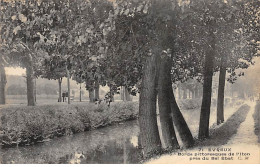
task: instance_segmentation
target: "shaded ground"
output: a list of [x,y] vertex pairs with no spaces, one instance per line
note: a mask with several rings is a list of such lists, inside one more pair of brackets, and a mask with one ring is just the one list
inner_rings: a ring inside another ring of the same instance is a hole
[[242,122],[244,122],[246,118],[250,108],[248,105],[243,105],[229,118],[227,120],[223,125],[221,125],[218,127],[210,129],[210,138],[200,142],[198,142],[198,146],[218,146],[226,144],[230,140],[233,135],[237,133],[238,129]]
[[254,132],[254,123],[253,116],[255,105],[254,103],[247,103],[247,105],[244,105],[240,108],[223,124],[219,126],[215,127],[215,129],[211,131],[211,138],[207,140],[201,142],[197,142],[197,146],[193,148],[185,150],[177,150],[176,152],[166,155],[161,156],[150,160],[146,163],[154,164],[165,163],[173,164],[180,163],[194,164],[207,163],[213,164],[226,163],[246,164],[251,163],[260,163],[259,156],[259,146],[257,142],[257,137]]
[[[197,138],[198,134],[199,128],[200,112],[200,108],[196,108],[198,109],[187,110],[183,110],[181,111],[192,133],[193,137]],[[233,115],[238,109],[241,105],[236,105],[238,106],[225,106],[224,118],[227,119]],[[210,129],[215,128],[216,126],[216,109],[217,111],[216,107],[211,107],[210,121],[209,123]]]

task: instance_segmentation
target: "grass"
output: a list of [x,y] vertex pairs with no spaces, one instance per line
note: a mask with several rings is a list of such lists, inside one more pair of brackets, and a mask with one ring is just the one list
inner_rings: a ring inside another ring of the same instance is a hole
[[260,122],[259,118],[260,110],[260,101],[259,99],[256,103],[255,111],[253,115],[254,119],[254,124],[255,122],[254,127],[254,131],[255,133],[258,137],[258,143],[260,143]]
[[2,146],[6,146],[27,145],[34,144],[38,142],[42,142],[48,140],[52,138],[66,135],[70,135],[76,133],[94,129],[102,127],[116,123],[128,120],[136,119],[138,115],[137,103],[131,102],[121,102],[119,103],[113,103],[109,108],[107,105],[103,104],[98,105],[86,103],[85,104],[69,105],[46,105],[30,107],[24,106],[20,106],[6,107],[1,110],[0,142]]

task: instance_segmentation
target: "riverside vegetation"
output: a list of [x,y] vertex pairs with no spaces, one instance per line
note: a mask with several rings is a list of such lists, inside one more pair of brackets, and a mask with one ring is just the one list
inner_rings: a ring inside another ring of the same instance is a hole
[[109,107],[106,105],[84,104],[65,106],[67,105],[48,105],[29,107],[24,106],[24,107],[19,106],[11,107],[6,108],[1,110],[1,121],[0,134],[1,132],[0,141],[2,146],[6,146],[27,145],[45,141],[54,137],[57,137],[95,129],[124,121],[136,119],[138,115],[137,103],[133,102],[123,102],[121,103],[114,103]]

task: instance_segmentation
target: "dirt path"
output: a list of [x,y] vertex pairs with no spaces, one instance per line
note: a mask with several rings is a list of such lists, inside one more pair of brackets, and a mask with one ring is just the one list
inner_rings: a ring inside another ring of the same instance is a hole
[[255,103],[253,102],[247,102],[247,106],[248,104],[250,107],[250,109],[246,119],[240,126],[237,133],[227,144],[230,145],[235,145],[240,144],[238,145],[245,144],[254,145],[258,143],[257,141],[257,137],[254,132],[254,121],[253,116],[255,107]]
[[251,163],[255,162],[256,163],[260,163],[260,146],[258,142],[258,137],[255,135],[254,130],[254,121],[253,116],[255,108],[255,102],[247,102],[248,103],[246,104],[250,106],[250,109],[246,119],[240,126],[238,130],[236,135],[233,137],[231,139],[227,144],[227,146],[232,148],[232,151],[238,152],[249,153],[250,155],[248,161],[246,160],[246,156],[240,156],[241,162],[238,163]]
[[237,130],[237,133],[231,137],[227,144],[222,145],[218,146],[206,146],[201,148],[197,147],[191,149],[185,150],[179,150],[178,152],[168,155],[164,155],[156,159],[152,159],[146,163],[151,164],[156,164],[160,163],[173,164],[178,164],[182,163],[189,164],[198,164],[205,163],[209,164],[212,163],[216,164],[223,163],[232,163],[241,164],[256,163],[260,163],[259,154],[260,156],[260,148],[257,139],[257,137],[254,132],[254,122],[253,115],[255,107],[255,102],[245,102],[250,108],[249,113],[245,112],[247,115],[244,122],[241,123]]

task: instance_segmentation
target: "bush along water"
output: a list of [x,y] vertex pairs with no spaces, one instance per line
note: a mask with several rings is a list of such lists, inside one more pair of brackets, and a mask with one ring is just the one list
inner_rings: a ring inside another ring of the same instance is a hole
[[122,102],[118,103],[114,103],[109,107],[105,105],[86,104],[72,105],[49,105],[29,107],[25,106],[13,107],[8,107],[1,110],[0,142],[3,147],[7,147],[21,145],[29,145],[34,144],[38,142],[43,142],[52,138],[66,135],[70,135],[76,133],[90,130],[129,120],[137,119],[138,115],[138,104],[131,102]]

